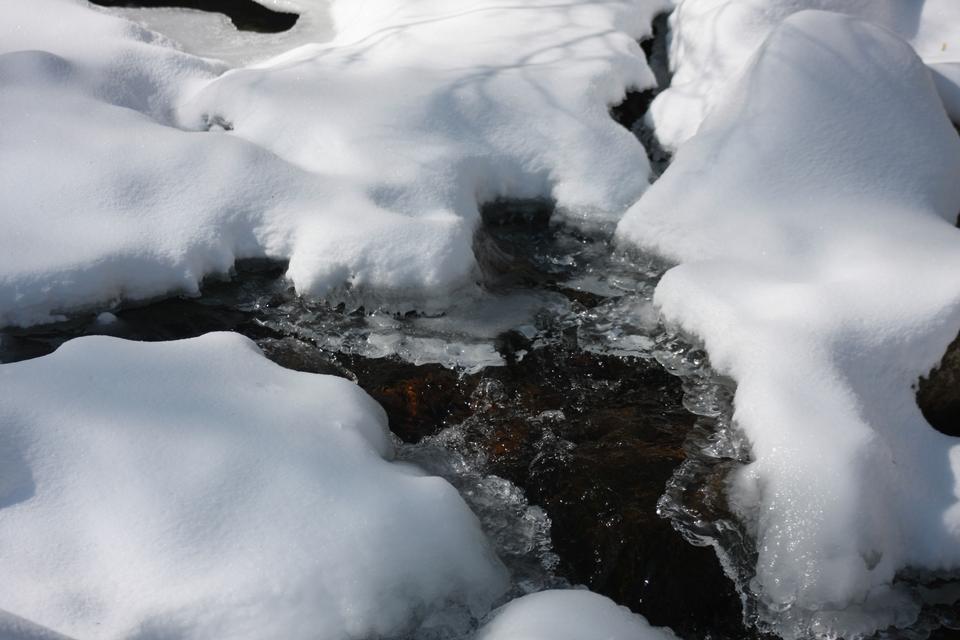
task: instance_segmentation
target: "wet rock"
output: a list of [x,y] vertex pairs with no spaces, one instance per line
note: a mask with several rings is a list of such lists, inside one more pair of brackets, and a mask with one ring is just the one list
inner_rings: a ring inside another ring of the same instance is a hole
[[388,416],[391,430],[406,442],[417,442],[425,436],[433,435],[446,425],[464,420],[469,414],[468,397],[458,373],[438,365],[414,365],[394,358],[374,359],[352,356],[340,358],[340,362],[353,375],[360,386],[384,408]]
[[530,501],[545,508],[552,521],[551,536],[555,552],[560,557],[559,572],[573,583],[584,584],[647,616],[654,624],[669,625],[685,637],[744,638],[750,635],[741,624],[741,602],[711,549],[691,546],[657,512],[657,503],[674,469],[685,459],[684,442],[695,418],[682,407],[682,384],[653,361],[593,354],[558,344],[533,350],[517,362],[478,374],[480,384],[497,390],[480,394],[487,401],[475,403],[473,416],[465,423],[466,439],[484,450],[490,471],[522,487]]
[[928,376],[920,378],[917,391],[917,402],[927,421],[937,430],[950,436],[960,436],[960,334],[956,339],[950,344],[939,366],[932,370]]
[[293,370],[317,374],[334,375],[347,378],[356,381],[354,376],[338,362],[335,357],[318,349],[313,345],[291,337],[267,338],[256,341],[267,358],[283,367]]

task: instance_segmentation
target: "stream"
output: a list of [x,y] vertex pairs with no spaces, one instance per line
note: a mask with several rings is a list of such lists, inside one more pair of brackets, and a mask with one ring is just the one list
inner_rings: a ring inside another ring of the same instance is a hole
[[[473,245],[480,268],[475,285],[439,305],[443,313],[400,312],[370,299],[328,302],[299,298],[284,277],[285,263],[247,260],[226,277],[207,279],[198,297],[176,297],[118,306],[109,312],[80,314],[58,324],[0,331],[0,363],[44,356],[72,337],[100,334],[149,341],[189,338],[213,331],[236,331],[253,339],[269,359],[291,369],[341,376],[353,380],[384,407],[398,445],[398,456],[450,481],[473,509],[513,577],[510,597],[558,586],[585,585],[690,640],[772,638],[757,630],[755,604],[742,598],[756,552],[726,508],[725,483],[730,471],[749,460],[747,449],[732,424],[733,382],[714,373],[703,350],[662,325],[650,299],[666,266],[650,256],[624,253],[611,243],[612,227],[581,230],[553,221],[551,202],[511,201],[487,204]],[[669,161],[640,123],[653,93],[632,94],[612,115],[642,138],[657,175]],[[643,43],[659,79],[666,83],[665,17],[659,18],[656,39]],[[918,633],[960,620],[955,609],[933,611]],[[254,27],[281,31],[268,15]],[[202,2],[166,3],[199,8]],[[98,1],[105,5],[152,4]],[[930,637],[950,638],[945,629]],[[239,27],[245,18],[230,15]]]

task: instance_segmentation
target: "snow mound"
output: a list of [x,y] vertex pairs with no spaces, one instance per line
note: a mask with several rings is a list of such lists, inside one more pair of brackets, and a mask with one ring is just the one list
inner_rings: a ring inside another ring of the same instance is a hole
[[[670,87],[656,97],[648,114],[648,120],[664,147],[675,149],[694,134],[706,116],[743,69],[752,55],[775,26],[794,13],[807,9],[835,11],[873,22],[893,31],[913,44],[920,56],[927,62],[960,62],[960,4],[952,0],[680,0],[670,19],[671,31],[670,59],[674,74]],[[957,84],[944,82],[944,100],[959,104],[953,94],[960,91]]]
[[408,464],[388,462],[393,454],[383,411],[355,385],[339,378],[287,371],[265,359],[249,339],[226,333],[170,343],[137,343],[99,336],[70,341],[50,356],[0,367],[0,612],[0,627],[30,638],[33,623],[76,638],[235,638],[332,639],[400,635],[423,621],[442,628],[454,614],[468,620],[483,615],[507,587],[506,571],[490,549],[476,519],[451,485]]
[[[649,34],[651,18],[667,0],[579,0],[563,4],[540,0],[508,5],[492,0],[378,0],[374,2],[286,3],[281,8],[327,10],[336,32],[331,42],[304,45],[269,60],[238,69],[177,50],[171,40],[76,0],[11,0],[0,29],[0,226],[0,325],[48,322],[64,311],[175,292],[195,293],[204,275],[227,272],[238,258],[289,258],[289,276],[300,293],[327,295],[341,287],[390,293],[428,292],[439,297],[471,282],[476,267],[471,245],[481,203],[501,197],[554,199],[571,220],[597,220],[619,215],[647,188],[648,162],[639,141],[609,117],[608,106],[621,100],[628,89],[650,87],[655,82],[636,39]],[[327,37],[307,20],[300,37]]]
[[675,640],[676,636],[668,629],[652,627],[642,616],[633,613],[609,599],[586,590],[551,590],[528,595],[512,601],[494,613],[494,618],[479,630],[475,640]]
[[960,143],[943,110],[927,69],[908,44],[881,27],[833,13],[802,11],[775,28],[726,97],[713,108],[698,133],[680,148],[671,167],[619,223],[618,238],[655,251],[681,264],[665,274],[654,297],[666,319],[703,338],[715,368],[737,380],[734,418],[750,440],[754,459],[733,482],[731,501],[756,541],[759,556],[752,588],[765,606],[767,619],[782,636],[852,637],[891,625],[906,626],[914,621],[920,605],[894,581],[901,570],[952,571],[960,569],[960,441],[935,432],[916,406],[913,385],[936,364],[960,328],[960,231],[954,225],[960,205]]

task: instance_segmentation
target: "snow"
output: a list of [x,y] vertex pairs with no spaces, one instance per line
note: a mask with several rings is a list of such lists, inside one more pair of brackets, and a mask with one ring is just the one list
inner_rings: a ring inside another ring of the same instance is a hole
[[483,615],[507,587],[506,573],[479,528],[478,522],[452,486],[405,463],[390,462],[393,452],[383,411],[356,386],[342,379],[285,370],[265,359],[251,342],[233,333],[166,343],[136,343],[102,336],[71,340],[50,356],[0,367],[0,630],[20,637],[131,638],[336,638],[397,636],[426,619],[439,628],[454,615],[468,619]]
[[[715,104],[723,95],[773,28],[794,13],[807,9],[835,11],[871,21],[895,32],[912,43],[921,57],[928,63],[960,63],[960,4],[953,0],[680,0],[670,19],[671,30],[670,63],[674,73],[670,88],[656,97],[648,114],[648,122],[656,131],[661,145],[674,150],[692,136]],[[957,106],[958,84],[943,82],[944,100]]]
[[914,621],[920,604],[895,577],[904,569],[938,572],[960,570],[960,441],[934,431],[921,416],[914,395],[914,383],[937,363],[960,328],[960,232],[955,226],[960,204],[960,141],[944,112],[928,70],[908,44],[886,29],[834,13],[801,11],[780,22],[706,118],[696,135],[679,148],[672,165],[619,223],[620,241],[650,249],[680,264],[664,275],[653,299],[667,320],[703,339],[715,368],[737,380],[734,419],[750,441],[753,459],[731,483],[731,502],[756,542],[759,555],[751,588],[761,598],[765,619],[782,637],[848,637]]
[[19,617],[0,610],[0,636],[6,640],[72,640],[65,636],[61,635],[25,620]]
[[[593,221],[618,217],[647,188],[648,165],[642,145],[607,115],[628,89],[650,87],[655,82],[636,40],[648,34],[652,17],[667,0],[534,0],[513,6],[491,0],[289,2],[279,8],[302,9],[308,17],[286,44],[330,38],[323,25],[333,23],[332,41],[306,45],[241,69],[182,51],[172,41],[79,0],[10,0],[0,25],[0,326],[55,321],[64,312],[198,289],[204,275],[227,273],[238,258],[289,259],[289,276],[299,293],[335,297],[347,288],[390,296],[428,293],[436,301],[474,281],[473,233],[479,223],[478,205],[499,197],[554,198],[567,220]],[[264,41],[224,44],[242,59],[254,59],[257,45],[272,54],[279,45]],[[200,53],[212,53],[189,34],[179,34]]]
[[676,636],[667,629],[653,627],[642,617],[604,597],[586,590],[551,590],[528,595],[512,601],[495,612],[493,619],[480,629],[475,640],[675,640]]

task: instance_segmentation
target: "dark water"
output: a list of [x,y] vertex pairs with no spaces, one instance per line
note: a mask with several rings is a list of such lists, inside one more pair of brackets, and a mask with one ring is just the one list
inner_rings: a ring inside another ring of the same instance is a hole
[[299,17],[296,13],[274,11],[252,0],[89,0],[94,4],[107,7],[144,8],[167,7],[186,8],[226,14],[238,30],[266,33],[277,33],[289,30],[295,25]]

